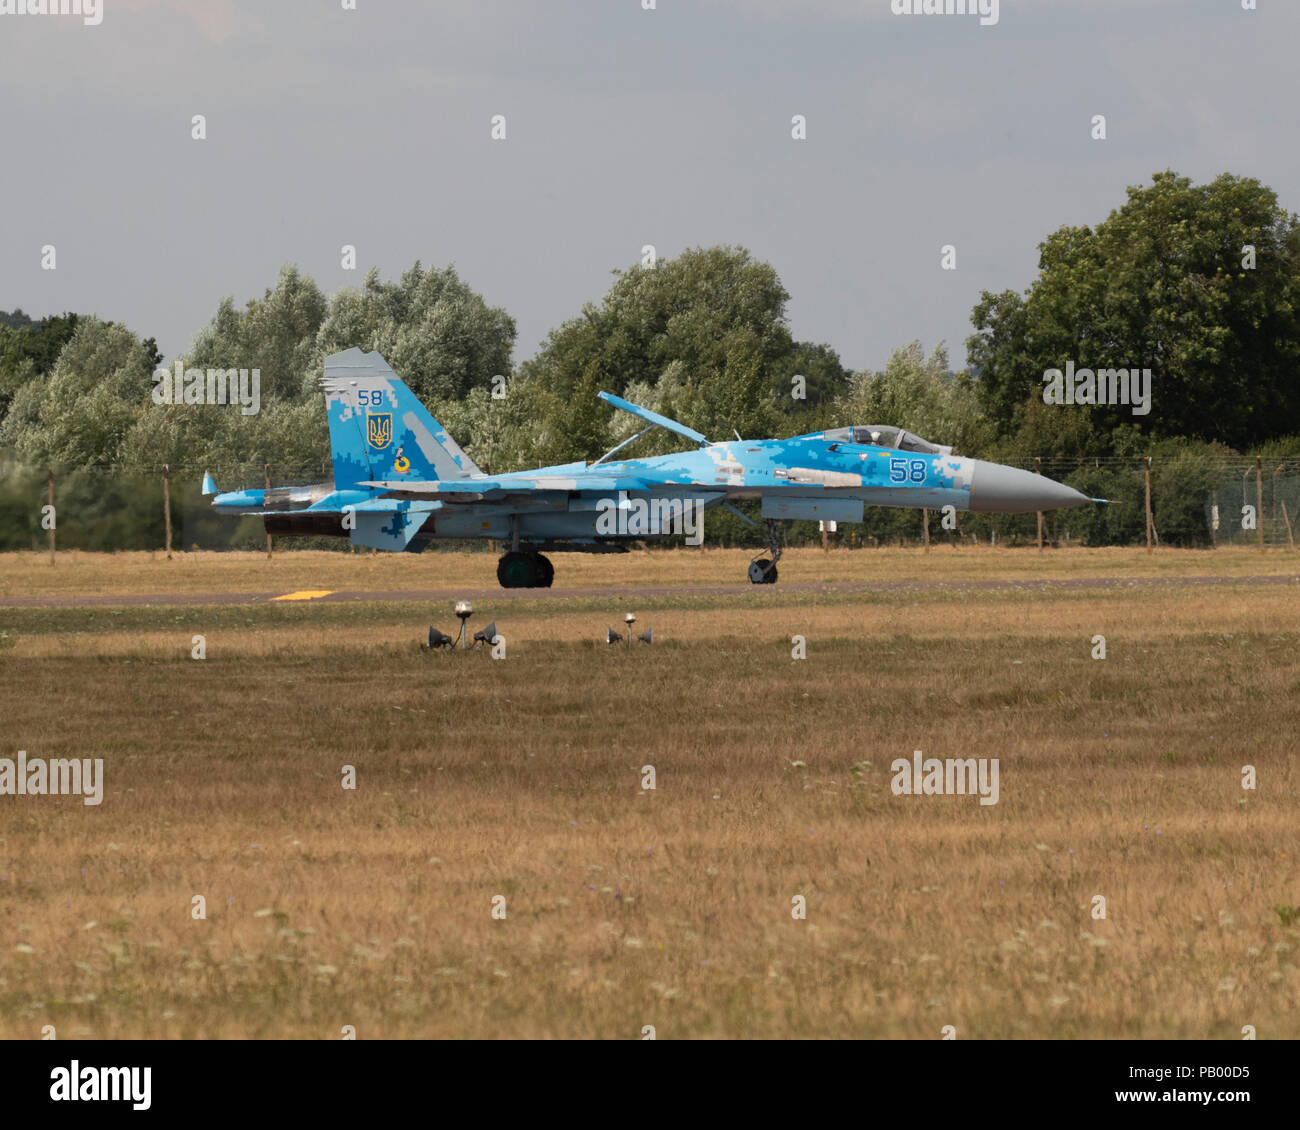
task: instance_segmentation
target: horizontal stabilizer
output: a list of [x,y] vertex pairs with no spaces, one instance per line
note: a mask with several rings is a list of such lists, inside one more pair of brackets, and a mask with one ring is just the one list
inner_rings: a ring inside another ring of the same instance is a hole
[[428,509],[380,511],[355,507],[351,519],[355,523],[350,532],[350,540],[355,545],[390,551],[404,551],[430,517],[432,511]]

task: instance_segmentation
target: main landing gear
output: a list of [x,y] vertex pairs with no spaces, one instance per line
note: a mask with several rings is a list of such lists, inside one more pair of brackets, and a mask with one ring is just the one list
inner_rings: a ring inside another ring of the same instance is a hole
[[777,564],[784,550],[780,543],[779,528],[776,519],[767,519],[768,544],[771,558],[759,557],[752,560],[748,567],[748,577],[752,584],[775,584],[778,578]]
[[540,553],[512,550],[501,557],[498,563],[497,574],[500,585],[504,588],[550,588],[554,578],[554,568],[550,560]]

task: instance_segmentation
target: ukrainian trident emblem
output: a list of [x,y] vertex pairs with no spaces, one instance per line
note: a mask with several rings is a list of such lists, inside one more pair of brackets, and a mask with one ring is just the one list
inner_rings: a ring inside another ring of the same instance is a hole
[[392,439],[392,413],[367,413],[367,441],[372,448],[381,449],[388,447]]

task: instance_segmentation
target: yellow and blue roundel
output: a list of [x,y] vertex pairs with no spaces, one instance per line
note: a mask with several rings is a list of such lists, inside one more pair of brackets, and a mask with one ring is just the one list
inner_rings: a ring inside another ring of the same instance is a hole
[[366,420],[367,426],[366,430],[368,445],[377,450],[381,450],[389,446],[392,440],[392,413],[366,413]]

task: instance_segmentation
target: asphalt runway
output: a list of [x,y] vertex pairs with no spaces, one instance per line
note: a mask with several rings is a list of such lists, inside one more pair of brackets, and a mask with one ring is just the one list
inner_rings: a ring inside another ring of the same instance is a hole
[[1101,590],[1239,585],[1250,586],[1300,586],[1300,574],[1223,577],[1089,578],[1005,580],[908,580],[833,582],[780,582],[771,588],[749,584],[695,584],[534,589],[500,589],[310,590],[291,592],[109,594],[0,596],[0,607],[79,608],[105,606],[189,606],[259,604],[284,601],[312,603],[364,602],[442,602],[462,599],[504,601],[522,599],[562,601],[567,598],[637,598],[698,595],[709,596],[738,595],[757,591],[805,594],[1019,590],[1027,593],[1097,589]]

